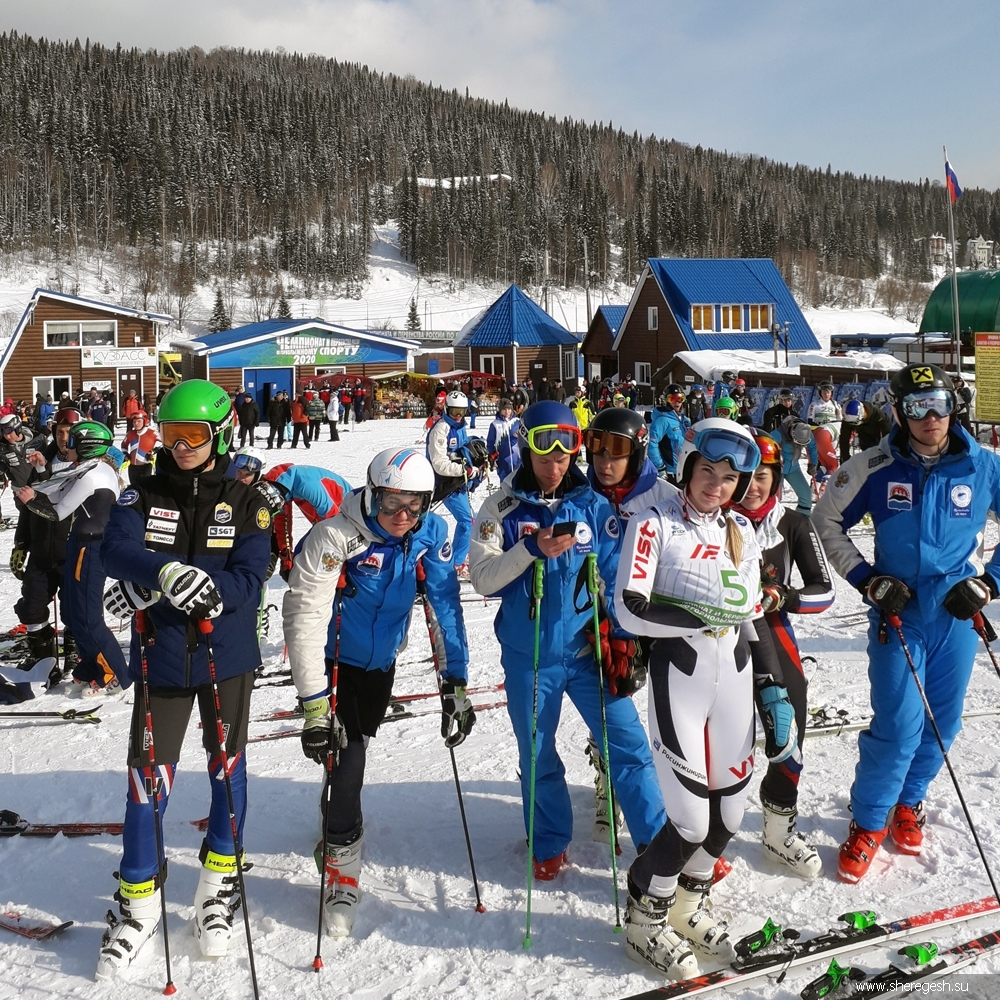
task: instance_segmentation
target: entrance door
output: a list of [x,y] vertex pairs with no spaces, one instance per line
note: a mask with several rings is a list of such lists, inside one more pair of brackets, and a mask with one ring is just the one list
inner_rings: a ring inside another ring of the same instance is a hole
[[125,401],[129,395],[129,390],[134,390],[141,406],[143,392],[141,368],[119,368],[118,373],[118,416],[122,414]]
[[278,391],[284,391],[292,396],[294,368],[268,368],[256,369],[244,368],[243,373],[243,384],[246,391],[252,395],[259,407],[262,422],[266,422],[267,405]]
[[542,378],[547,378],[547,364],[545,360],[541,359],[535,359],[530,362],[529,367],[530,376],[533,387],[538,388]]

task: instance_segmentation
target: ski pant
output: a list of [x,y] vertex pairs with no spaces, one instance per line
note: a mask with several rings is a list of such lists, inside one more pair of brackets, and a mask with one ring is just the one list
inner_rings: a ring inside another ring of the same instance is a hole
[[[49,605],[63,582],[64,574],[64,564],[48,565],[33,555],[29,554],[21,584],[21,596],[14,606],[14,610],[20,622],[26,625],[41,625],[49,622]],[[62,613],[65,619],[65,608]]]
[[358,424],[364,421],[364,399],[358,399],[354,401],[355,419]]
[[702,633],[686,638],[658,638],[652,644],[649,667],[649,730],[668,821],[630,868],[629,880],[643,892],[662,899],[672,895],[681,872],[698,880],[711,879],[715,862],[741,824],[753,769],[755,731],[752,669],[747,641],[740,639],[740,628],[731,628],[719,637]]
[[[547,861],[565,851],[573,836],[572,806],[563,765],[555,744],[564,693],[568,695],[592,733],[602,734],[598,672],[588,647],[582,656],[572,656],[562,649],[543,649],[539,656],[537,718],[534,835],[534,858]],[[666,818],[647,737],[631,698],[610,695],[605,685],[607,729],[612,785],[635,845],[649,844],[664,824]],[[523,654],[502,647],[501,660],[504,669],[508,711],[518,744],[521,789],[525,831],[529,828],[532,731],[533,671]]]
[[285,436],[285,430],[286,424],[270,425],[269,430],[267,444],[267,448],[272,449],[276,437],[277,441],[277,448],[280,449]]
[[796,638],[787,614],[782,610],[765,616],[781,668],[785,687],[794,710],[798,733],[799,755],[793,755],[780,763],[769,762],[767,771],[760,787],[761,796],[769,803],[785,809],[794,808],[797,802],[798,786],[802,765],[800,758],[804,743],[808,716],[807,699],[807,686]]
[[310,426],[307,421],[306,422],[293,423],[293,433],[291,447],[295,448],[301,438],[306,448],[310,448]]
[[[203,727],[202,744],[206,751],[211,789],[211,804],[205,841],[211,852],[232,858],[234,851],[231,825],[216,724],[213,691],[210,684],[193,688],[150,687],[150,704],[160,817],[165,813],[192,708],[196,698]],[[128,761],[130,771],[123,840],[122,879],[137,884],[152,879],[157,871],[155,817],[151,795],[154,783],[149,763],[149,738],[141,685],[137,685],[131,724]],[[247,802],[245,752],[253,677],[253,671],[218,682],[221,716],[226,732],[227,755],[240,843],[242,848]]]
[[[869,611],[869,674],[873,715],[869,728],[858,736],[859,758],[851,791],[851,805],[855,822],[865,830],[880,830],[886,826],[889,810],[898,803],[913,806],[924,799],[928,787],[944,761],[895,629],[887,625],[886,644],[879,643],[879,613]],[[946,748],[959,733],[965,693],[970,678],[979,638],[968,621],[958,621],[942,610],[933,616],[921,615],[917,608],[903,615],[902,630]]]
[[469,494],[463,487],[448,495],[442,502],[455,519],[456,523],[453,539],[453,564],[456,568],[467,562],[468,558],[473,526],[473,516]]
[[[336,713],[345,727],[349,744],[340,750],[339,763],[334,767],[324,791],[329,798],[329,812],[325,813],[326,801],[321,799],[321,807],[326,818],[326,842],[338,846],[354,843],[363,830],[363,819],[361,797],[368,744],[371,737],[375,736],[390,701],[395,671],[394,663],[388,670],[368,670],[341,663],[339,667],[336,700]],[[328,676],[332,674],[333,661],[328,659],[326,663]]]
[[330,432],[330,441],[339,441],[340,439],[336,420],[328,420]]
[[812,505],[812,494],[810,484],[798,463],[795,463],[792,468],[784,471],[784,479],[793,489],[797,497],[797,511],[807,515],[811,513]]
[[101,536],[78,535],[72,534],[67,543],[63,588],[63,619],[75,638],[80,662],[74,671],[74,676],[85,681],[95,681],[103,687],[114,675],[123,685],[128,686],[128,671],[123,651],[116,637],[105,624],[103,598],[106,575],[100,556]]
[[311,420],[309,422],[309,435],[308,440],[318,441],[321,427],[323,422],[322,420]]
[[255,445],[255,435],[256,425],[244,425],[240,424],[240,430],[239,447],[244,448],[248,435],[251,448]]

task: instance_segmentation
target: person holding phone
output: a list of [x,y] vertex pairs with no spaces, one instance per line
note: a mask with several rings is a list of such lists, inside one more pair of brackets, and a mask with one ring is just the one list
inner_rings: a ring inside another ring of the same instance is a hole
[[[533,404],[523,411],[518,432],[521,466],[482,504],[470,550],[470,576],[479,594],[501,596],[502,604],[494,626],[500,645],[510,717],[518,743],[525,829],[529,823],[535,652],[532,591],[535,562],[543,563],[538,662],[534,851],[534,875],[537,880],[551,881],[567,863],[567,849],[573,834],[572,808],[564,768],[554,742],[564,694],[568,694],[592,733],[601,733],[599,677],[586,627],[593,622],[593,608],[587,593],[586,558],[596,552],[599,576],[607,587],[616,571],[621,535],[618,518],[608,502],[593,491],[574,461],[583,441],[575,416],[564,404],[548,400]],[[602,600],[602,616],[609,618],[611,635],[601,643],[607,680],[606,711],[611,777],[635,846],[647,845],[666,821],[649,744],[632,700],[615,694],[617,679],[628,673],[631,647],[607,603]]]

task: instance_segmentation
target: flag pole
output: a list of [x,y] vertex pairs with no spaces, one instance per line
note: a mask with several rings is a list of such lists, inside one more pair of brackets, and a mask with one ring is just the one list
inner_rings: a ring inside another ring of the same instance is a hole
[[948,160],[946,146],[942,146],[946,165],[946,185],[948,213],[949,237],[952,249],[952,272],[951,277],[952,291],[953,325],[954,348],[956,361],[956,372],[961,375],[962,371],[959,300],[957,280],[957,253],[953,214],[953,201],[951,188],[948,182],[947,170]]

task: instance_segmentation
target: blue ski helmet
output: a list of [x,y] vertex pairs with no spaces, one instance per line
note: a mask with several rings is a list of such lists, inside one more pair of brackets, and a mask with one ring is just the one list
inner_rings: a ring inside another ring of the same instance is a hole
[[[543,400],[532,404],[524,409],[519,419],[519,424],[517,433],[521,463],[527,465],[530,461],[528,454],[535,436],[533,432],[541,428],[554,428],[552,442],[559,441],[558,446],[563,452],[576,454],[582,445],[582,437],[577,419],[572,410],[562,403],[550,400]],[[553,442],[551,447],[547,447],[545,454],[557,447]]]

